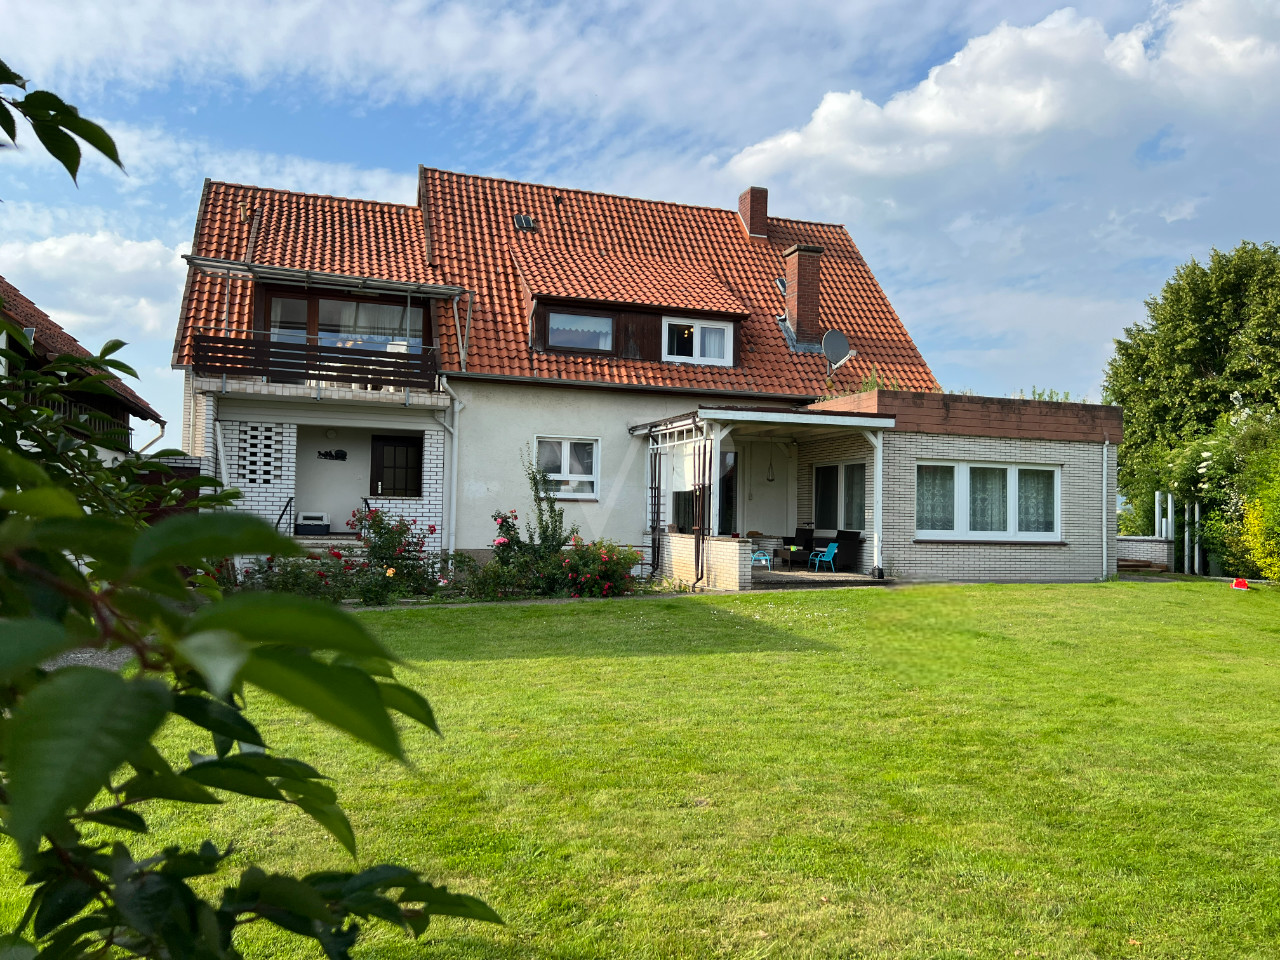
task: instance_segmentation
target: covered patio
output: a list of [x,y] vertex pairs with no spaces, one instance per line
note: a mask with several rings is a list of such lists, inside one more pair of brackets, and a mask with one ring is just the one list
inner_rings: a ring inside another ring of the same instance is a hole
[[[750,589],[757,583],[777,586],[862,583],[883,579],[884,479],[883,432],[894,427],[893,415],[739,406],[704,406],[690,413],[631,427],[632,436],[647,437],[649,494],[647,508],[653,569],[663,577],[710,589]],[[812,545],[840,539],[839,557],[814,575],[804,573]],[[751,562],[767,555],[768,565]]]

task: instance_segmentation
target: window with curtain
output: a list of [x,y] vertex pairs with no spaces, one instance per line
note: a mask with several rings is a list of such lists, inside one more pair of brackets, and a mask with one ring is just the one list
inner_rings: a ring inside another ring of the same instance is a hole
[[866,465],[862,463],[846,463],[843,468],[843,529],[861,531],[866,529],[865,502],[866,496]]
[[422,309],[418,307],[394,304],[345,300],[319,299],[318,342],[322,345],[394,352],[420,352],[422,347]]
[[273,341],[287,343],[306,343],[308,302],[304,299],[273,297],[271,301],[270,316],[270,334]]
[[969,467],[969,530],[991,532],[1008,530],[1008,469],[1003,467]]
[[1053,470],[1021,468],[1018,472],[1018,528],[1019,532],[1042,533],[1052,532],[1055,527],[1055,475]]
[[815,530],[834,530],[838,528],[839,520],[839,467],[835,465],[822,465],[814,468],[814,512]]
[[951,465],[933,465],[919,464],[917,468],[917,495],[916,524],[917,530],[936,531],[950,531],[955,529],[955,467]]
[[688,362],[721,365],[733,365],[733,342],[732,325],[726,321],[707,321],[678,318],[664,318],[663,359],[669,362]]
[[549,346],[567,349],[609,351],[613,350],[613,318],[609,316],[593,316],[555,312],[548,314],[548,327],[547,342]]
[[592,439],[538,437],[536,441],[536,455],[538,468],[546,473],[550,482],[550,492],[560,499],[591,499],[596,497],[598,484],[597,441]]
[[1045,464],[917,463],[917,536],[926,539],[1017,541],[1056,541],[1059,536],[1059,468]]

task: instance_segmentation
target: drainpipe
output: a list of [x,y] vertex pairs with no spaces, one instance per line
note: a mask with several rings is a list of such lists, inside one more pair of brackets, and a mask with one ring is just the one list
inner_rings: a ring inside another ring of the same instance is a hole
[[1192,564],[1191,549],[1192,545],[1191,536],[1191,505],[1190,501],[1184,501],[1184,535],[1183,539],[1184,553],[1183,573],[1189,575],[1192,573]]
[[451,436],[451,444],[449,490],[448,551],[451,555],[456,549],[456,533],[459,437],[459,416],[466,405],[452,389],[444,375],[439,375],[439,382],[443,390],[450,396],[453,413],[453,425],[444,424]]
[[1194,564],[1193,571],[1196,576],[1201,575],[1202,571],[1201,554],[1201,505],[1199,500],[1197,499],[1194,506],[1194,522],[1195,526],[1194,543]]
[[1108,548],[1109,525],[1108,518],[1109,503],[1108,496],[1108,456],[1109,440],[1105,437],[1101,448],[1102,508],[1101,520],[1102,568],[1102,579],[1106,580],[1109,575]]
[[883,566],[883,430],[865,430],[864,435],[873,448],[873,563],[871,574],[874,579],[884,579]]
[[164,437],[166,430],[166,425],[162,421],[158,434],[137,450],[137,455],[140,456],[148,449]]

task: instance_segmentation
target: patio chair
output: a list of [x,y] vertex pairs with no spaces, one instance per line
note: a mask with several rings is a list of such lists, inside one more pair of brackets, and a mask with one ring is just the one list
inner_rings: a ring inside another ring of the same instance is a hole
[[767,569],[772,570],[772,559],[766,551],[760,550],[752,552],[752,565],[759,563],[765,565]]
[[838,547],[838,543],[833,540],[822,550],[811,552],[809,559],[809,567],[816,572],[820,570],[822,564],[825,563],[830,567],[831,572],[835,573],[835,567],[834,560]]

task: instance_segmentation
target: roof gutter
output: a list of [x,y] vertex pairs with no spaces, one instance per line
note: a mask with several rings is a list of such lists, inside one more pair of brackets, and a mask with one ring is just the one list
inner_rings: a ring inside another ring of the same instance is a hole
[[636,384],[517,375],[474,373],[458,370],[439,371],[457,380],[468,380],[498,382],[510,382],[531,384],[596,389],[611,389],[642,393],[661,393],[691,396],[724,397],[729,392],[736,398],[747,398],[776,401],[794,404],[807,404],[827,398],[823,395],[801,395],[701,389],[684,387],[650,386]]
[[469,297],[472,292],[460,286],[387,280],[287,267],[269,266],[219,258],[186,255],[182,258],[196,269],[256,280],[343,290],[366,290],[372,293],[386,293],[409,294],[442,299],[465,295]]

